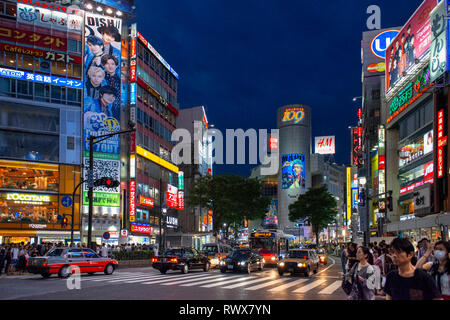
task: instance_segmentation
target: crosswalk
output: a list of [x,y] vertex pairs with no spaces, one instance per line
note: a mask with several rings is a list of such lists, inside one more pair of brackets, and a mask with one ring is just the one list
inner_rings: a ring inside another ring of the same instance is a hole
[[341,281],[332,277],[316,278],[318,277],[306,278],[301,278],[279,277],[273,275],[257,274],[253,275],[241,274],[221,274],[210,272],[206,273],[202,272],[183,274],[176,273],[163,275],[154,273],[134,272],[117,272],[111,276],[101,275],[82,276],[80,281],[107,284],[133,284],[171,286],[189,287],[206,288],[217,288],[229,290],[236,289],[251,291],[261,290],[260,289],[270,292],[301,294],[309,293],[313,291],[321,295],[333,295],[341,286]]

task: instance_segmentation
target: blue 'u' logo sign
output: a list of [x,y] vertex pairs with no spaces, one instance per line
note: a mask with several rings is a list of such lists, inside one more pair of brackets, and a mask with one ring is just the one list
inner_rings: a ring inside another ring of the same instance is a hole
[[386,56],[385,51],[397,35],[399,32],[399,30],[390,29],[382,32],[378,34],[378,35],[374,37],[371,43],[371,50],[374,55],[381,59],[385,59]]

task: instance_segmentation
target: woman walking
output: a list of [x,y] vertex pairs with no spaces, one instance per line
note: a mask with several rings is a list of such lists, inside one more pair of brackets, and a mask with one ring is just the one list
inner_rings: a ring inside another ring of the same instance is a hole
[[352,284],[352,289],[349,295],[349,300],[375,300],[375,289],[377,288],[376,281],[376,271],[373,265],[373,257],[368,248],[360,246],[357,250],[356,255],[357,261],[349,272],[349,280]]

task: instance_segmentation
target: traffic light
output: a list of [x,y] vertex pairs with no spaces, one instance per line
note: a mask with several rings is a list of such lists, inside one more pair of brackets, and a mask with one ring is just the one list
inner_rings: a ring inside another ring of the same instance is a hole
[[94,181],[94,186],[96,187],[103,186],[109,188],[115,188],[119,186],[120,185],[120,181],[115,180],[111,178],[105,177],[103,177]]
[[61,227],[63,228],[67,227],[68,220],[67,217],[63,216],[63,218],[61,222]]

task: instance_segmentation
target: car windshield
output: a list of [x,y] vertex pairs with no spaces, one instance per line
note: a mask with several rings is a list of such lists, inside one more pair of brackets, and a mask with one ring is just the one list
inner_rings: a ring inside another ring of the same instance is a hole
[[51,249],[45,256],[59,256],[63,253],[64,249],[58,248],[53,248],[55,249]]
[[250,251],[238,250],[236,250],[232,252],[230,256],[231,258],[240,259],[245,258],[243,259],[250,257],[251,253]]
[[297,250],[293,251],[290,251],[288,255],[289,258],[299,258],[303,259],[305,256],[308,257],[308,251],[302,251]]
[[216,246],[204,246],[203,248],[203,252],[208,255],[213,255],[217,253],[218,253],[218,247]]
[[167,249],[169,250],[165,250],[163,254],[165,256],[182,256],[184,254],[184,250],[180,249]]

